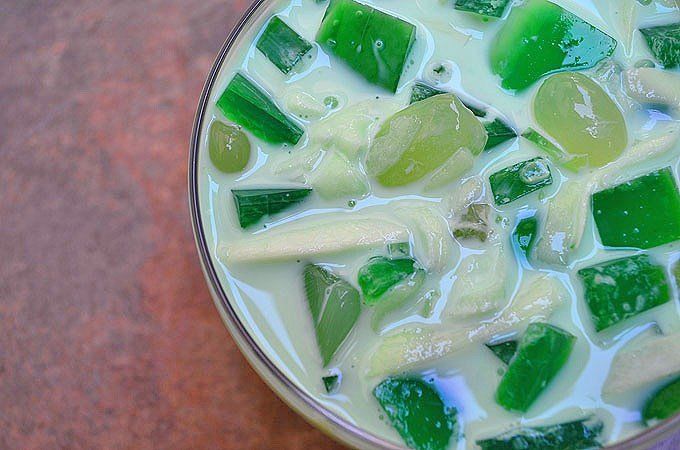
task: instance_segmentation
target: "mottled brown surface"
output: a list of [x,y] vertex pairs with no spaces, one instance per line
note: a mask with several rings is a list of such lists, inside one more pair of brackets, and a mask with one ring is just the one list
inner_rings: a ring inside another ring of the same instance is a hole
[[[30,0],[0,0],[0,257],[0,449],[93,448],[212,448],[277,449],[340,448],[289,410],[256,376],[225,331],[211,302],[201,274],[192,239],[186,199],[186,169],[187,147],[195,105],[213,57],[248,1]],[[669,443],[664,450],[679,448]]]
[[211,301],[200,270],[190,228],[186,195],[186,160],[193,115],[204,80],[217,50],[248,2],[168,0],[0,1],[0,12],[0,256],[0,449],[98,448],[340,448],[293,413],[258,379],[226,332]]

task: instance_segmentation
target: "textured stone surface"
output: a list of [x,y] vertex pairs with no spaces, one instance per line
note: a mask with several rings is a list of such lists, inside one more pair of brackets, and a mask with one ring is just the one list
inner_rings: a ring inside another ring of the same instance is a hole
[[[244,0],[89,0],[0,0],[0,256],[0,449],[86,448],[331,449],[340,447],[301,420],[263,384],[242,357],[219,320],[201,275],[191,234],[186,197],[186,158],[193,113],[205,76],[225,36],[248,3]],[[679,445],[669,442],[658,450],[678,449]]]
[[337,445],[300,419],[264,385],[242,357],[220,321],[204,284],[191,234],[186,191],[186,162],[192,121],[202,84],[220,45],[248,2],[167,0],[0,1],[0,237],[0,449],[95,448],[275,448],[280,449],[333,448]]

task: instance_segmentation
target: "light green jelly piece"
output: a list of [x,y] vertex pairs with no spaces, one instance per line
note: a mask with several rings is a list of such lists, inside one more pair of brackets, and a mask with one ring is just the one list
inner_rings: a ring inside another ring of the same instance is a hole
[[530,86],[542,77],[551,73],[569,70],[580,70],[593,67],[601,60],[612,55],[618,43],[614,39],[569,11],[547,0],[528,0],[514,7],[502,28],[493,41],[490,52],[491,68],[494,73],[500,76],[503,89],[521,90]]

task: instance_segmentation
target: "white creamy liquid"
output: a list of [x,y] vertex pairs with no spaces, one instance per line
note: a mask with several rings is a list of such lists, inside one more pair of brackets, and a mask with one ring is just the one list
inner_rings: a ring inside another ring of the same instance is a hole
[[[214,256],[218,244],[269,231],[260,225],[244,231],[240,229],[230,192],[233,187],[290,185],[291,178],[272,170],[309,144],[304,137],[294,149],[269,145],[249,135],[254,153],[244,174],[222,174],[214,168],[208,158],[207,131],[210,121],[206,119],[202,133],[198,183],[204,231],[223,286],[243,322],[271,360],[298,385],[326,407],[360,427],[396,443],[402,443],[370,392],[381,379],[366,376],[368,356],[381,338],[370,328],[370,309],[365,307],[360,320],[328,368],[322,367],[300,274],[306,262],[322,262],[356,286],[357,269],[376,253],[368,250],[318,258],[313,261],[225,265]],[[579,338],[569,361],[524,417],[505,410],[493,399],[504,365],[482,345],[475,345],[415,372],[433,380],[446,402],[457,409],[462,438],[451,448],[472,449],[476,439],[490,437],[521,424],[550,424],[595,413],[605,421],[605,443],[618,441],[641,431],[640,408],[653,386],[618,397],[603,399],[601,393],[613,355],[635,337],[651,330],[655,321],[664,331],[680,329],[680,314],[675,286],[671,302],[598,334],[593,329],[576,269],[634,252],[603,250],[597,239],[590,212],[585,234],[572,265],[552,269],[568,285],[572,299],[553,314],[549,321]],[[226,120],[214,105],[235,72],[241,70],[274,94],[280,105],[285,94],[294,88],[322,100],[327,95],[337,95],[343,108],[370,99],[386,116],[408,104],[413,80],[421,79],[429,64],[449,61],[454,74],[444,88],[487,104],[501,112],[520,131],[531,125],[531,101],[540,82],[516,96],[503,91],[489,68],[488,48],[502,21],[483,21],[472,15],[454,10],[449,3],[436,0],[381,0],[365,1],[418,25],[418,35],[408,66],[395,96],[369,83],[315,45],[314,54],[304,70],[286,77],[255,48],[254,42],[271,14],[279,14],[294,29],[312,43],[328,2],[317,4],[312,0],[272,1],[254,26],[243,34],[222,69],[209,98],[207,118]],[[266,221],[267,229],[310,215],[353,214],[370,207],[389,217],[394,203],[408,198],[439,202],[450,187],[425,197],[418,183],[388,190],[372,181],[370,195],[349,208],[347,199],[328,202],[313,196],[301,205]],[[625,67],[652,57],[638,31],[629,45],[617,7],[621,0],[556,0],[561,5],[617,39],[616,61]],[[507,240],[518,219],[534,209],[545,215],[547,201],[558,192],[561,183],[576,176],[551,163],[554,185],[497,209]],[[434,314],[426,319],[417,314],[420,304],[391,316],[397,321],[385,331],[421,324],[438,324],[450,290],[455,288],[454,271],[466,249],[460,247],[441,275],[429,275],[429,286],[438,287],[442,294],[434,308]],[[468,176],[478,174],[487,179],[491,173],[540,153],[531,143],[517,138],[479,156]],[[638,9],[637,26],[679,21],[680,12],[658,5]],[[677,177],[679,145],[671,151],[620,176],[628,178],[670,165]],[[653,127],[656,120],[669,120],[668,116],[637,112],[626,117],[632,141]],[[506,242],[508,281],[506,289],[508,300],[530,268],[523,268]],[[680,257],[678,242],[649,251],[654,260],[668,267]],[[337,394],[327,395],[321,379],[331,368],[342,372],[342,386]],[[543,272],[551,272],[542,263],[533,263]],[[308,127],[314,123],[302,121]]]

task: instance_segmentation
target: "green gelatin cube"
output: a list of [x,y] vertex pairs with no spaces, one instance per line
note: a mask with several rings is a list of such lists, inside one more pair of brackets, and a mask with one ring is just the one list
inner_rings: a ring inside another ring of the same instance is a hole
[[487,348],[493,352],[495,356],[499,358],[503,362],[507,365],[509,365],[517,350],[518,343],[515,339],[495,344],[485,344]]
[[496,437],[477,441],[477,445],[483,450],[591,450],[603,448],[599,439],[604,427],[603,421],[593,417],[576,421],[540,427],[522,427],[502,434]]
[[586,69],[594,66],[603,59],[612,55],[617,44],[614,39],[570,12],[557,5],[546,0],[528,0],[521,5],[513,8],[504,25],[493,41],[490,53],[492,71],[501,77],[501,87],[512,90],[521,90],[528,87],[545,75],[560,71]]
[[667,167],[605,190],[592,194],[592,207],[593,213],[602,244],[609,247],[629,247],[647,249],[673,242],[680,239],[680,197],[672,170]]
[[336,392],[340,384],[340,375],[330,375],[328,376],[322,377],[322,381],[323,381],[326,392],[329,394]]
[[233,196],[240,226],[244,228],[257,223],[263,218],[285,210],[303,201],[313,190],[309,188],[272,188],[268,189],[235,189],[231,191]]
[[473,106],[469,103],[467,102],[463,102],[461,99],[461,101],[465,107],[471,111],[476,117],[482,118],[486,117],[487,113],[486,111],[477,107]]
[[526,412],[554,378],[567,361],[572,351],[576,337],[565,331],[554,326],[542,323],[532,323],[528,327],[518,346],[517,351],[500,383],[496,393],[496,401],[507,410],[514,411]]
[[[410,100],[410,104],[441,94],[449,93],[449,92],[438,89],[420,81],[415,81]],[[487,112],[461,100],[461,103],[467,108],[476,116],[481,118],[486,116]]]
[[636,255],[610,261],[579,270],[578,274],[582,281],[584,287],[585,299],[591,313],[591,317],[598,332],[643,312],[670,301],[670,292],[664,268],[651,263],[648,255]]
[[643,420],[650,425],[657,421],[665,420],[680,412],[680,376],[673,381],[663,387],[655,393],[647,402],[642,412]]
[[379,301],[384,294],[392,287],[406,279],[417,271],[420,270],[415,260],[411,258],[402,258],[394,259],[382,257],[374,257],[365,265],[360,268],[358,275],[358,283],[363,293],[365,304],[372,305]]
[[447,92],[442,90],[441,90],[419,81],[414,84],[412,91],[410,99],[410,104],[432,97],[436,95],[443,94]]
[[521,251],[525,258],[527,258],[534,244],[537,234],[538,222],[536,217],[531,217],[523,218],[517,225],[512,234],[513,241],[516,247]]
[[474,156],[482,152],[486,142],[486,132],[481,122],[461,102],[454,94],[440,94],[414,103],[390,117],[380,127],[367,154],[366,167],[370,175],[374,176],[383,186],[401,186],[417,181],[442,166],[451,156],[462,148],[467,148]]
[[250,158],[251,149],[251,145],[247,136],[238,126],[225,124],[219,121],[215,121],[210,125],[208,141],[209,154],[211,161],[216,168],[222,172],[227,173],[233,173],[242,171],[246,166]]
[[293,145],[297,143],[304,133],[303,129],[296,123],[282,112],[269,95],[240,73],[237,73],[231,81],[217,102],[217,106],[227,118],[243,127],[262,140],[275,144],[280,144],[284,143]]
[[484,150],[489,150],[509,140],[516,138],[517,134],[514,129],[513,129],[500,119],[497,118],[492,121],[483,122],[487,133],[488,138]]
[[432,385],[420,379],[412,378],[387,378],[374,389],[373,394],[386,414],[390,422],[400,435],[408,447],[418,450],[447,450],[456,428],[456,410],[445,405],[439,394]]
[[321,266],[315,265],[307,265],[304,271],[304,283],[307,300],[314,324],[317,341],[324,367],[328,365],[339,348],[354,326],[361,312],[360,294],[351,284]]
[[325,14],[316,38],[317,42],[327,51],[344,62],[370,82],[380,86],[392,92],[396,91],[400,78],[416,36],[416,27],[410,23],[364,4],[350,0],[332,0]]
[[454,8],[458,10],[475,13],[484,16],[493,17],[498,18],[502,16],[510,0],[456,0],[455,3]]
[[620,156],[628,145],[628,133],[623,113],[606,91],[590,78],[578,72],[566,72],[550,76],[543,82],[534,99],[533,110],[536,122],[548,136],[558,143],[570,159],[566,159],[572,166],[578,162],[591,167],[600,167],[611,162]]
[[489,180],[496,205],[504,205],[527,195],[544,187],[552,184],[552,177],[549,166],[545,160],[541,158],[536,158],[513,165],[491,175]]
[[256,46],[283,74],[288,74],[291,70],[302,58],[306,54],[312,49],[312,45],[298,34],[282,20],[277,16],[273,16],[267,25],[256,45]]
[[640,31],[644,37],[651,51],[657,60],[667,69],[674,68],[680,66],[680,23],[666,25],[640,29]]

